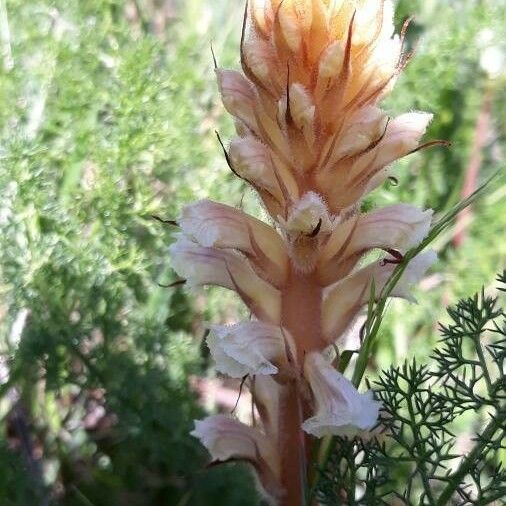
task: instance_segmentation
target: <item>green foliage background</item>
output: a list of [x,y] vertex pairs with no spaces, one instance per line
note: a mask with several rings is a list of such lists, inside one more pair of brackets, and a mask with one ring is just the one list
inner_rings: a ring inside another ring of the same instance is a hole
[[[229,174],[213,134],[217,128],[225,138],[232,135],[232,121],[223,114],[214,80],[209,43],[211,39],[221,65],[237,67],[242,2],[190,0],[177,2],[110,0],[0,0],[0,252],[0,505],[47,504],[84,505],[252,505],[257,504],[248,476],[237,465],[205,470],[206,452],[188,435],[193,419],[205,414],[189,384],[189,375],[213,375],[200,342],[205,320],[217,321],[242,312],[231,296],[210,292],[209,301],[157,286],[175,280],[166,254],[171,231],[150,219],[151,214],[174,218],[183,204],[206,196],[255,211],[256,198]],[[400,184],[382,188],[367,205],[398,201],[412,202],[444,212],[459,200],[468,169],[478,119],[486,96],[491,100],[490,124],[481,153],[480,180],[489,176],[503,166],[506,129],[505,73],[492,81],[479,65],[487,46],[496,45],[505,54],[506,6],[495,0],[400,0],[397,6],[398,24],[411,12],[417,16],[408,36],[417,53],[385,106],[393,114],[411,110],[429,110],[436,115],[427,137],[452,140],[452,149],[431,149],[402,161],[394,170]],[[506,186],[502,176],[474,208],[465,243],[456,249],[452,241],[454,229],[439,241],[440,261],[418,296],[419,306],[392,303],[374,366],[388,366],[410,354],[427,357],[436,339],[434,328],[446,303],[492,282],[506,255]]]

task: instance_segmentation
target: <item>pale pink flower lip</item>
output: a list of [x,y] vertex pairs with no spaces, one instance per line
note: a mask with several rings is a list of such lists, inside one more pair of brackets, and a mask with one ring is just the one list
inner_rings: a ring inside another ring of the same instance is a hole
[[219,89],[221,94],[223,103],[227,111],[240,121],[245,124],[248,129],[257,132],[256,122],[254,109],[256,97],[254,89],[251,83],[238,72],[231,70],[217,69],[216,71]]
[[288,250],[293,266],[301,272],[310,272],[314,270],[318,257],[319,247],[327,238],[331,232],[334,226],[334,219],[329,212],[325,203],[319,195],[313,192],[308,192],[291,207],[288,214],[288,219],[278,218],[280,223],[280,227],[286,239]]
[[247,256],[259,274],[269,281],[273,281],[282,284],[286,275],[288,260],[287,250],[282,238],[274,229],[263,222],[252,217],[235,208],[208,200],[203,200],[184,207],[179,223],[184,234],[192,239],[202,246],[209,248],[235,250]]
[[302,426],[305,431],[317,437],[322,437],[328,435],[353,436],[361,430],[369,430],[377,423],[379,410],[382,404],[372,399],[372,392],[359,393],[352,383],[336,370],[328,360],[320,353],[311,353],[306,358],[304,368],[306,377],[310,385],[315,400],[316,410],[315,415],[304,422]]
[[396,250],[402,253],[421,243],[428,233],[430,228],[433,212],[429,210],[423,211],[417,207],[406,204],[395,204],[357,217],[336,225],[329,239],[321,250],[318,262],[318,271],[320,282],[325,286],[332,284],[350,273],[360,259],[362,255],[373,249]]
[[257,321],[250,321],[228,326],[216,325],[211,325],[207,342],[212,355],[216,362],[217,369],[221,372],[235,378],[240,378],[250,375],[274,375],[280,373],[283,368],[288,372],[289,364],[291,358],[287,355],[295,356],[294,344],[287,331],[283,331],[280,327]]
[[273,460],[274,451],[265,435],[253,428],[247,426],[230,417],[223,415],[215,415],[208,417],[201,421],[195,421],[195,429],[190,433],[195,437],[199,438],[209,451],[215,460],[225,461],[232,458],[245,458],[254,462],[259,456],[268,461]]

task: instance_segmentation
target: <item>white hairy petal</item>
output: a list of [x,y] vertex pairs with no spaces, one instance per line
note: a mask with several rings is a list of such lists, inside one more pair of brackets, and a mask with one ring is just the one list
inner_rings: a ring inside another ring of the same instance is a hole
[[317,437],[322,437],[330,435],[354,436],[358,431],[370,429],[376,424],[381,403],[373,400],[372,392],[359,393],[352,383],[336,370],[322,354],[314,352],[307,355],[305,360],[304,371],[305,376],[310,385],[316,405],[316,414],[304,422],[302,426],[305,431]]
[[332,219],[326,205],[321,196],[313,192],[308,192],[301,197],[292,208],[286,221],[282,220],[281,224],[285,232],[289,235],[295,236],[302,235],[309,235],[319,226],[320,232],[324,233],[330,231],[332,227]]
[[387,173],[381,170],[396,160],[400,159],[419,147],[420,141],[433,117],[432,114],[421,112],[413,112],[404,114],[396,118],[389,123],[385,137],[378,146],[372,163],[368,163],[364,168],[364,162],[360,159],[352,168],[350,174],[353,178],[364,170],[372,176],[366,188],[366,192],[371,191],[385,180]]
[[395,204],[361,216],[357,220],[353,219],[337,225],[334,229],[321,255],[321,262],[330,261],[336,254],[341,259],[376,248],[388,248],[405,251],[419,244],[425,238],[429,231],[433,213],[432,210],[424,210],[408,204]]
[[223,103],[227,111],[245,124],[252,130],[256,130],[256,123],[254,110],[255,104],[255,92],[251,83],[237,71],[221,69],[216,69],[219,89],[221,94]]
[[217,369],[221,372],[235,378],[241,378],[247,375],[269,375],[278,374],[279,368],[288,365],[288,358],[286,354],[288,343],[285,338],[289,340],[288,333],[277,326],[258,321],[249,321],[229,326],[211,325],[207,342],[212,355],[216,362]]

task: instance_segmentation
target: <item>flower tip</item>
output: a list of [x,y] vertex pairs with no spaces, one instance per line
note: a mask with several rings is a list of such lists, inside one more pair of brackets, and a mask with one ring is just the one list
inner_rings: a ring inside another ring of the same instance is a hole
[[416,299],[410,292],[410,287],[418,283],[423,277],[427,271],[438,259],[437,253],[433,250],[429,250],[418,255],[411,260],[398,283],[394,289],[393,295],[401,297],[410,302],[417,303]]
[[204,199],[188,205],[183,208],[181,217],[178,221],[184,233],[191,237],[194,237],[198,244],[205,247],[214,247],[220,236],[217,226],[209,226],[205,218],[212,217],[212,211],[217,205],[208,199]]
[[404,116],[406,120],[406,124],[410,126],[412,130],[421,132],[422,136],[426,131],[429,125],[432,121],[435,115],[432,113],[421,111],[414,111],[416,112],[408,113]]
[[437,261],[438,257],[437,253],[433,250],[429,250],[418,255],[412,260],[410,264],[410,268],[408,274],[408,282],[412,282],[414,283],[418,282],[421,278],[432,265]]
[[431,208],[421,212],[420,215],[420,222],[414,227],[412,236],[408,247],[413,247],[419,245],[422,241],[428,234],[430,230],[431,225],[434,212]]

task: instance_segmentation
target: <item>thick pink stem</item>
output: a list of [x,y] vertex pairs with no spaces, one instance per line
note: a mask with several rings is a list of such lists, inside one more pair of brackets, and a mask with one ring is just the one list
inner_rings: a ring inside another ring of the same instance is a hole
[[[280,396],[279,437],[279,449],[281,457],[281,479],[285,494],[282,501],[282,506],[301,506],[303,502],[304,486],[307,478],[308,460],[310,449],[309,437],[302,431],[301,426],[309,411],[308,402],[303,396],[298,382],[294,381],[282,387]],[[295,341],[297,348],[297,360],[302,368],[306,353],[324,348],[325,344],[322,337],[321,324],[321,288],[313,275],[305,275],[292,270],[288,283],[283,291],[282,314],[282,326],[289,330]]]
[[293,382],[282,387],[279,402],[280,409],[279,426],[279,440],[281,459],[281,480],[284,493],[281,504],[283,506],[301,506],[304,490],[304,486],[306,470],[306,456],[304,438],[304,434],[300,428],[302,421],[300,406],[300,393],[297,383]]

